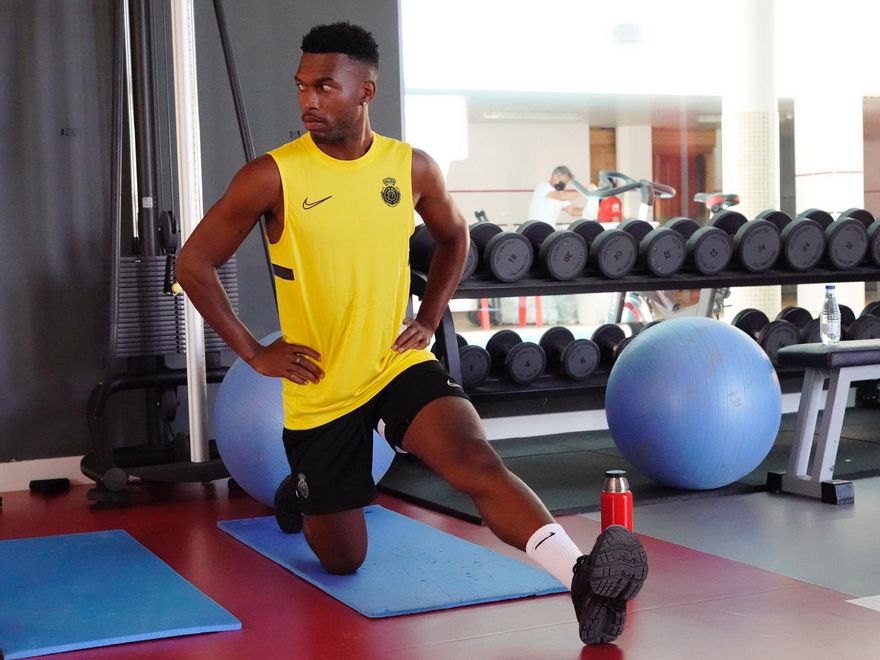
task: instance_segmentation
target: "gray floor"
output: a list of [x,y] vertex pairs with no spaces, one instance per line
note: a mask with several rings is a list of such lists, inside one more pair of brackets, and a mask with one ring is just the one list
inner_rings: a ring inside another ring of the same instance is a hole
[[[651,536],[859,597],[880,595],[880,477],[855,480],[855,504],[835,506],[796,496],[759,493],[636,507],[634,514],[636,531]],[[583,514],[591,519],[600,519],[598,514]],[[633,493],[637,503],[639,493]]]

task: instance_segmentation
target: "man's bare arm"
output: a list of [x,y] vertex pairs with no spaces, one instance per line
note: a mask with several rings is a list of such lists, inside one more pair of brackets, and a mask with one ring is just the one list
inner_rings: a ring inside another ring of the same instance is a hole
[[429,343],[460,280],[469,246],[469,237],[467,223],[447,191],[442,173],[436,163],[423,152],[413,149],[413,190],[415,209],[423,219],[428,230],[437,243],[428,274],[426,290],[414,323],[409,323],[407,328],[395,342],[395,349],[401,351],[425,346]]
[[266,375],[284,377],[301,384],[308,380],[317,381],[322,373],[311,361],[296,357],[300,353],[320,361],[320,355],[309,347],[276,343],[269,347],[262,347],[236,315],[215,270],[231,257],[257,223],[262,214],[274,210],[282,196],[280,176],[273,160],[267,156],[263,156],[247,164],[236,174],[224,195],[213,205],[185,243],[179,257],[176,271],[177,279],[196,308],[205,320],[236,353],[258,371]]

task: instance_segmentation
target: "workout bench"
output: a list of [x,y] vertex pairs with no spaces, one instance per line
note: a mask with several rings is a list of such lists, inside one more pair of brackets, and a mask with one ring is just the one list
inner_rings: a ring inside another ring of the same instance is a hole
[[[832,479],[850,385],[856,381],[880,378],[880,339],[847,341],[829,346],[817,343],[786,346],[777,352],[780,366],[805,367],[805,372],[795,429],[795,434],[786,471],[768,472],[767,489],[776,492],[788,492],[810,497],[820,498],[822,502],[834,504],[847,504],[855,502],[852,482]],[[822,404],[823,386],[826,378],[829,382],[818,438],[812,461],[810,459],[819,410]]]

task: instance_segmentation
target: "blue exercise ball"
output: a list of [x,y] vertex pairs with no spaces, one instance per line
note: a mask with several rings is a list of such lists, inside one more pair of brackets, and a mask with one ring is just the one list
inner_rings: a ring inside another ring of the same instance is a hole
[[704,490],[725,486],[747,475],[765,459],[774,444],[781,422],[781,389],[772,363],[757,343],[742,331],[724,322],[706,318],[683,318],[664,321],[641,332],[620,354],[608,378],[605,406],[610,431],[621,454],[645,475],[662,484],[681,489]]
[[[255,499],[269,506],[273,506],[274,494],[281,481],[291,472],[284,449],[282,438],[284,422],[281,379],[262,376],[241,359],[237,359],[227,372],[219,388],[214,406],[213,425],[217,448],[229,473],[244,490]],[[375,482],[379,481],[389,468],[396,452],[374,430],[372,475]],[[262,339],[261,344],[268,345],[279,337],[280,333],[276,332]]]

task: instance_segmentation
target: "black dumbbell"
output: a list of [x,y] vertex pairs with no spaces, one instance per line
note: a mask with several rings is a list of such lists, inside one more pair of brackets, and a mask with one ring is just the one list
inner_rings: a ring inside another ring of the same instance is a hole
[[638,258],[639,249],[636,240],[628,233],[615,228],[606,229],[598,221],[581,219],[576,221],[569,226],[569,230],[578,234],[585,240],[588,250],[588,263],[590,268],[597,270],[604,276],[610,279],[617,279],[630,273]]
[[880,300],[876,301],[873,301],[867,304],[860,314],[860,316],[872,315],[876,316],[880,316]]
[[815,343],[820,341],[819,328],[819,320],[812,317],[811,313],[807,310],[801,307],[795,306],[790,306],[781,310],[775,319],[787,321],[795,325],[799,331],[799,343]]
[[716,214],[709,220],[708,225],[716,227],[725,231],[733,238],[734,248],[738,263],[747,271],[756,273],[765,272],[774,266],[781,252],[782,245],[779,231],[774,224],[765,220],[754,220],[749,222],[743,214],[727,209]]
[[683,266],[686,258],[687,249],[686,240],[680,233],[665,227],[654,227],[646,221],[635,219],[624,220],[619,226],[619,229],[631,234],[636,240],[639,246],[639,264],[655,276],[667,277],[678,273]]
[[592,340],[584,339],[575,339],[573,334],[567,327],[557,326],[546,331],[541,338],[539,344],[544,351],[546,356],[548,369],[559,371],[571,380],[582,381],[592,374],[598,366],[600,361],[600,349]]
[[503,374],[512,381],[519,384],[529,384],[544,372],[546,365],[546,357],[544,351],[539,345],[532,342],[523,342],[520,336],[512,330],[501,330],[493,335],[487,343],[486,348],[491,358],[493,369]]
[[[461,369],[462,386],[466,388],[477,386],[485,381],[491,371],[491,358],[487,350],[479,346],[469,345],[466,339],[460,334],[456,334],[457,348],[459,354]],[[432,350],[444,366],[448,369],[448,363],[445,353],[439,350],[439,346],[435,343]]]
[[797,271],[805,271],[814,267],[821,259],[825,251],[825,236],[823,227],[819,222],[803,216],[793,219],[785,212],[773,209],[764,211],[757,216],[756,220],[766,220],[773,223],[779,231],[782,244],[782,261],[791,269]]
[[747,308],[735,315],[731,324],[743,331],[757,341],[774,364],[777,364],[777,355],[779,348],[800,343],[800,328],[790,321],[781,319],[770,321],[765,313],[757,309]]
[[845,218],[853,218],[860,221],[865,226],[868,239],[868,247],[865,261],[870,265],[875,266],[880,266],[880,220],[875,219],[873,215],[868,211],[860,208],[851,208],[844,211],[838,219]]
[[[410,267],[427,274],[437,244],[425,225],[418,225],[410,238]],[[472,276],[478,265],[479,257],[477,249],[472,240],[469,247],[461,279],[461,282]]]
[[678,217],[665,222],[663,226],[679,233],[687,242],[687,254],[686,265],[703,274],[711,275],[716,274],[727,268],[733,256],[734,246],[732,237],[726,232],[716,227],[708,226],[701,226],[695,221],[686,217]]
[[495,279],[506,283],[515,282],[523,278],[530,271],[533,261],[533,248],[527,238],[515,232],[507,232],[497,225],[485,221],[471,226],[470,232],[471,240],[478,250],[482,269],[492,275]]
[[841,217],[835,222],[829,213],[820,209],[811,208],[801,213],[799,217],[805,217],[817,221],[823,228],[826,241],[825,256],[829,264],[838,269],[844,270],[856,267],[861,263],[867,253],[869,240],[865,226],[860,220],[850,217]]
[[583,273],[588,258],[588,249],[584,238],[571,230],[556,230],[551,224],[541,221],[531,220],[524,223],[518,228],[517,232],[528,238],[534,248],[537,257],[534,261],[542,270],[556,280],[564,281],[569,280]]
[[880,337],[880,301],[874,301],[866,305],[857,319],[852,322],[845,332],[846,339],[872,339]]
[[606,371],[610,371],[612,367],[629,343],[634,339],[635,335],[626,336],[624,331],[619,325],[613,324],[603,324],[598,327],[591,336],[592,341],[598,346],[600,353],[600,368]]

